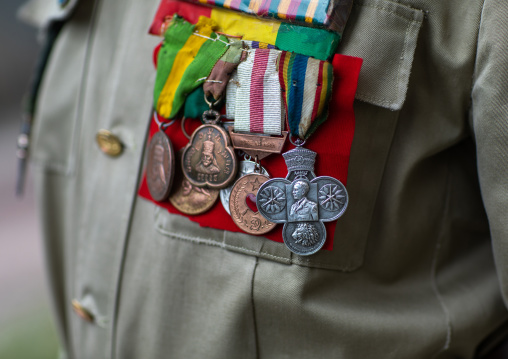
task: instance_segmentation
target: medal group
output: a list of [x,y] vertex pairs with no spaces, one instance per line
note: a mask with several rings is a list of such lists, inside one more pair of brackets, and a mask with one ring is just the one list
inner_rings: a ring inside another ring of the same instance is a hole
[[[278,223],[283,224],[283,241],[292,252],[299,255],[311,255],[320,250],[326,242],[326,229],[323,222],[336,220],[345,212],[348,202],[346,187],[336,178],[315,175],[314,166],[317,154],[302,146],[326,119],[333,81],[333,68],[329,61],[333,56],[351,6],[351,0],[334,3],[324,1],[300,2],[295,6],[291,1],[276,3],[253,1],[244,3],[233,0],[215,4],[215,9],[189,3],[200,15],[195,25],[176,12],[165,15],[160,27],[160,35],[164,37],[157,54],[157,71],[154,92],[154,119],[159,129],[149,142],[146,178],[150,194],[156,202],[168,201],[183,214],[198,215],[211,209],[219,197],[225,210],[242,231],[255,235],[262,235],[272,230]],[[283,154],[288,170],[287,178],[271,178],[262,163],[280,154],[288,138],[295,148]],[[170,132],[179,126],[188,139],[187,145],[175,154]],[[186,131],[186,120],[199,117],[202,124],[189,135]],[[264,19],[228,9],[234,9],[268,18]],[[334,16],[323,16],[332,7]],[[311,27],[280,21],[285,19]]]

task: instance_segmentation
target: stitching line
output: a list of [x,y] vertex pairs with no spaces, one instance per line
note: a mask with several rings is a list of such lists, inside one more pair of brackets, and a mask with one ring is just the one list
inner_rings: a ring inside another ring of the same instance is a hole
[[357,267],[349,265],[345,266],[333,265],[317,261],[304,261],[297,258],[296,259],[279,256],[270,254],[261,250],[257,251],[238,246],[228,244],[214,240],[207,239],[200,237],[193,237],[183,234],[166,231],[159,223],[155,228],[158,232],[170,238],[178,240],[184,240],[199,244],[202,244],[210,246],[223,248],[237,251],[241,253],[250,254],[259,257],[266,257],[282,261],[282,262],[309,267],[314,267],[318,266],[324,269],[330,269],[344,271],[351,271]]
[[[365,93],[357,92],[356,96],[358,99],[371,101],[380,103],[386,105],[393,105],[393,101],[400,101],[399,98],[402,94],[404,85],[401,84],[397,86],[397,94],[395,99],[391,100],[384,98],[368,95]],[[409,44],[409,35],[415,24],[416,23],[421,23],[421,21],[412,20],[408,24],[407,28],[406,28],[404,44],[402,52],[397,70],[397,74],[396,78],[398,83],[400,82],[401,74],[401,70],[402,66],[406,59],[405,55],[407,51]],[[409,75],[407,80],[409,82]]]
[[[403,83],[400,82],[402,75],[401,71],[402,67],[402,64],[406,58],[407,53],[409,45],[409,36],[410,30],[412,30],[415,24],[415,21],[411,21],[408,26],[406,31],[405,38],[402,55],[399,64],[399,68],[397,78],[398,90],[397,94],[398,102],[400,102],[400,97],[404,95],[407,90],[410,74],[410,70],[412,67],[412,62],[408,71],[407,76],[407,80]],[[416,43],[415,46],[415,50],[412,52],[416,51]],[[403,91],[405,87],[406,91]]]
[[[408,7],[412,12],[413,10],[413,16],[406,16],[392,10],[386,7],[373,5],[371,4],[355,4],[355,6],[360,7],[360,6],[364,7],[368,7],[376,9],[385,11],[385,12],[389,13],[406,20],[414,21],[419,22],[423,22],[423,19],[420,21],[416,19],[416,14],[418,14],[418,11],[423,11],[421,10]],[[402,4],[397,4],[400,5]]]
[[288,258],[272,255],[264,252],[262,253],[259,251],[250,250],[246,248],[235,246],[221,242],[216,242],[216,241],[203,238],[199,237],[192,237],[182,234],[177,234],[169,232],[162,228],[158,225],[156,228],[160,233],[165,235],[168,237],[179,240],[185,240],[196,243],[201,244],[229,249],[235,249],[240,250],[243,252],[258,255],[262,254],[263,256],[267,256],[273,258],[285,261],[285,262],[289,262]]

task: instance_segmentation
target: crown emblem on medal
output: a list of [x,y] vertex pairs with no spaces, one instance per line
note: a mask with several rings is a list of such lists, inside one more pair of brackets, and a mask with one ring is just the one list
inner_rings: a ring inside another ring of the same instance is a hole
[[294,149],[283,154],[287,166],[288,172],[304,171],[314,172],[314,166],[316,158],[316,152],[310,150],[305,148],[298,147]]
[[215,146],[214,142],[208,140],[203,142],[203,149],[202,147],[203,154],[213,155]]

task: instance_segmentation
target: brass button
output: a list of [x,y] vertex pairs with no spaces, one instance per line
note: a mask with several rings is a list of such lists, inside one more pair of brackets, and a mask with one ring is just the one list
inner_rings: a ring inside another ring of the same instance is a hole
[[108,155],[113,157],[117,156],[121,154],[123,150],[123,146],[119,138],[115,135],[109,131],[104,129],[98,131],[96,136],[96,140],[102,152]]
[[72,306],[75,313],[84,320],[88,322],[92,322],[94,321],[94,317],[92,313],[87,309],[82,306],[76,299],[73,299],[71,303],[72,303]]

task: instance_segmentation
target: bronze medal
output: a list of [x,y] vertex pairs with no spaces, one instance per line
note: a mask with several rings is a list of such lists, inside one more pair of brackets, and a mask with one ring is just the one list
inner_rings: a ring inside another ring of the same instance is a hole
[[235,180],[238,166],[237,159],[232,146],[227,132],[217,124],[219,121],[220,115],[215,111],[211,110],[205,112],[204,116],[205,124],[201,126],[193,133],[189,142],[184,149],[182,157],[182,169],[185,176],[190,183],[195,186],[215,189],[219,189],[227,187]]
[[[233,128],[228,128],[234,148],[244,152],[249,156],[254,159],[252,170],[245,169],[244,177],[239,176],[233,187],[221,190],[221,201],[228,204],[229,208],[228,212],[239,228],[250,234],[260,235],[269,232],[276,224],[262,217],[253,203],[250,207],[248,205],[251,199],[255,200],[258,188],[253,182],[251,191],[247,189],[250,187],[246,185],[242,179],[250,180],[263,183],[270,179],[267,172],[258,162],[273,153],[280,153],[288,134],[286,131],[281,131],[281,136],[273,136],[258,134],[235,133]],[[243,161],[242,163],[249,163],[249,161]],[[232,193],[227,197],[228,192]]]
[[257,209],[256,204],[256,196],[261,185],[269,180],[268,176],[257,173],[252,173],[244,176],[237,180],[232,189],[229,203],[231,216],[236,225],[245,232],[254,235],[261,235],[266,233],[273,229],[276,224],[264,218]]
[[[235,183],[242,177],[249,174],[257,172],[269,176],[269,175],[266,169],[257,163],[253,161],[248,160],[244,160],[239,162],[239,167]],[[231,192],[233,188],[234,184],[226,188],[220,190],[220,198],[223,206],[227,213],[231,215],[229,203]]]
[[[204,188],[200,188],[192,185],[182,173],[180,167],[177,162],[177,167],[175,178],[175,184],[172,192],[169,198],[170,203],[182,213],[190,215],[195,215],[203,213],[211,209],[217,200],[219,195],[219,190]],[[183,149],[179,151],[177,161],[180,161],[183,153]]]
[[167,135],[160,129],[151,139],[148,151],[148,157],[146,173],[147,183],[149,191],[153,199],[160,202],[166,200],[170,193],[174,176],[175,160],[174,152],[172,144]]

